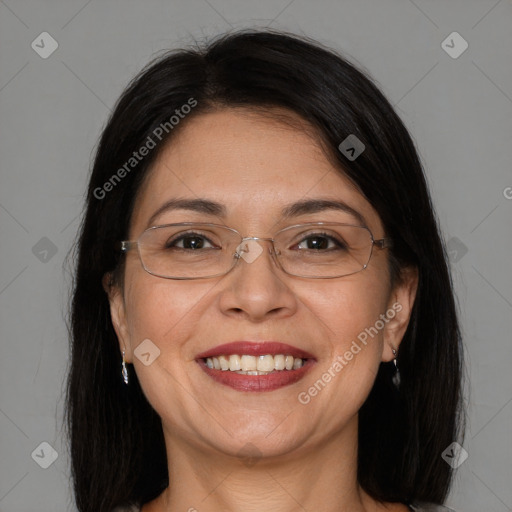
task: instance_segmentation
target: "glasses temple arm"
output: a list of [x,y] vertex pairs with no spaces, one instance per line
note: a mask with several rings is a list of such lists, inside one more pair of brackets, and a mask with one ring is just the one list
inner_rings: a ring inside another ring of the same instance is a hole
[[393,240],[390,238],[381,238],[383,239],[375,240],[374,239],[374,244],[378,246],[380,249],[389,248],[393,247]]

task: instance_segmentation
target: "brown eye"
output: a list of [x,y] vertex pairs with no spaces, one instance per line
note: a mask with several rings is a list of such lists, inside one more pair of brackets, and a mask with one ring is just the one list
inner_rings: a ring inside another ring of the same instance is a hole
[[308,250],[321,251],[337,249],[345,249],[348,247],[343,243],[330,235],[323,233],[318,233],[316,234],[312,234],[304,238],[297,246],[299,250]]
[[[207,248],[214,248],[213,244],[204,236],[196,233],[186,233],[168,241],[165,245],[165,248],[168,249],[175,248],[189,250],[195,250]],[[209,243],[210,247],[204,245]]]

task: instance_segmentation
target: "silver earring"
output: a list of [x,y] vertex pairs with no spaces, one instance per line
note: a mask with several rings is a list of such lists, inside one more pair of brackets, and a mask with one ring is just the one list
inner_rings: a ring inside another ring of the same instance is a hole
[[397,352],[393,347],[392,351],[394,356],[394,360],[393,360],[395,367],[395,372],[393,376],[392,377],[392,381],[394,385],[398,390],[400,386],[400,375],[399,368],[398,368],[396,356],[397,356]]
[[123,379],[125,384],[128,385],[129,380],[128,379],[128,374],[125,362],[125,352],[123,349],[122,368],[122,373]]

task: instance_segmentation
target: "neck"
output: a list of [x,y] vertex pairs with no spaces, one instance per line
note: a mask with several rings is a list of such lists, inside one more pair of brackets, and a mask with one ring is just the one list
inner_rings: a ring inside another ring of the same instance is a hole
[[[315,448],[298,448],[288,453],[269,457],[246,448],[251,457],[236,457],[204,445],[188,442],[164,428],[169,465],[170,485],[158,498],[143,508],[143,512],[171,512],[178,511],[217,512],[221,510],[259,512],[263,509],[278,512],[290,512],[300,510],[321,510],[325,512],[364,512],[386,510],[393,510],[374,501],[359,487],[357,480],[357,417],[341,431],[319,444],[308,443]],[[401,507],[394,510],[407,510]]]

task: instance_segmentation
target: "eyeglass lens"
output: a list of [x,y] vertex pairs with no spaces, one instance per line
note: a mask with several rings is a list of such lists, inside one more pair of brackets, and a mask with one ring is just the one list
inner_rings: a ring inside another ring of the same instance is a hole
[[[145,269],[153,275],[170,278],[196,278],[211,277],[225,274],[235,265],[240,256],[249,263],[255,261],[254,252],[263,253],[257,246],[264,247],[265,242],[258,240],[252,240],[248,243],[241,244],[242,238],[236,231],[224,226],[198,223],[186,225],[180,224],[151,227],[140,236],[138,243],[140,258]],[[373,241],[370,231],[365,227],[334,223],[323,223],[323,225],[300,225],[283,229],[274,236],[275,256],[286,273],[293,275],[307,277],[333,277],[351,274],[362,270],[370,259]],[[253,250],[250,258],[245,252]]]

